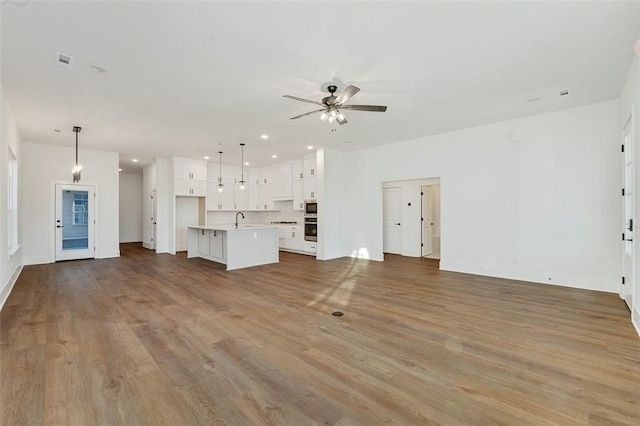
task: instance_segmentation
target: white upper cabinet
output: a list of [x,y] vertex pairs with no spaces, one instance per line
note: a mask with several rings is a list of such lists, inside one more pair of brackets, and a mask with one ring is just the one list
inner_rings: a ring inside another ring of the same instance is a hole
[[305,178],[314,177],[317,175],[317,164],[316,153],[311,154],[304,155],[303,164],[304,169],[303,172]]
[[260,185],[273,184],[275,172],[273,168],[270,167],[268,168],[259,169],[258,174],[259,178],[258,179],[258,184]]
[[207,162],[203,161],[174,157],[174,179],[183,179],[203,181],[207,181]]
[[174,192],[176,196],[190,196],[205,197],[207,194],[207,165],[206,161],[200,161],[174,157],[173,161],[174,175]]
[[291,162],[287,162],[276,165],[272,168],[272,195],[275,200],[289,200],[293,199],[292,178],[292,166]]
[[292,184],[293,188],[293,211],[300,211],[304,210],[304,180],[295,179]]
[[302,159],[301,160],[297,160],[292,162],[292,174],[293,180],[302,180],[304,177],[304,163]]
[[315,200],[318,198],[316,192],[316,179],[315,177],[311,177],[309,178],[305,178],[303,188],[304,186],[304,199],[307,200]]

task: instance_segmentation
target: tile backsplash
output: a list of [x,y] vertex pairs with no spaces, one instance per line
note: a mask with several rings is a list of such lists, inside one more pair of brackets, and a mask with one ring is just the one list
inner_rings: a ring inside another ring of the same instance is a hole
[[[243,211],[245,218],[242,223],[268,224],[275,221],[295,221],[302,226],[303,222],[303,211],[294,211],[292,201],[276,201],[274,206],[279,211],[267,211],[263,212],[255,211]],[[207,211],[207,224],[230,224],[235,222],[236,211],[230,211],[220,212],[212,211]]]

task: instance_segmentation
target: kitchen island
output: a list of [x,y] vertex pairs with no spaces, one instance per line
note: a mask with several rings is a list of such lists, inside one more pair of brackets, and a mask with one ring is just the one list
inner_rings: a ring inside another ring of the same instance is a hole
[[194,226],[188,227],[188,258],[198,257],[227,265],[225,270],[231,270],[279,262],[278,227],[267,225],[241,225],[237,228],[233,225],[212,225],[208,226]]

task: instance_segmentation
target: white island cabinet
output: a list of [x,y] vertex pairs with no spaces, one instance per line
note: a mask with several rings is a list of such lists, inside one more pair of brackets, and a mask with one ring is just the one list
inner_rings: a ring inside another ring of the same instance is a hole
[[227,270],[237,269],[279,262],[278,227],[266,225],[240,225],[238,229],[231,225],[214,225],[206,226],[188,227],[188,249],[187,258],[199,257],[226,265]]

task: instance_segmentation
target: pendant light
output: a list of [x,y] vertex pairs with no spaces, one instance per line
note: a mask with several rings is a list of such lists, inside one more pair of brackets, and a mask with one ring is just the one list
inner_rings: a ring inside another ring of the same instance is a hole
[[224,186],[222,182],[221,171],[221,160],[223,152],[219,151],[219,173],[218,182],[217,189],[218,187],[218,192],[221,193],[223,192],[223,188]]
[[72,172],[73,179],[73,183],[76,183],[80,181],[81,177],[81,171],[82,167],[78,162],[78,134],[81,130],[81,127],[77,126],[73,126],[73,133],[74,131],[76,135],[75,158],[75,165]]
[[245,190],[246,182],[244,179],[243,169],[244,163],[244,159],[243,155],[245,143],[240,143],[241,149],[241,180],[238,182],[240,186],[239,187],[240,190],[243,191]]

